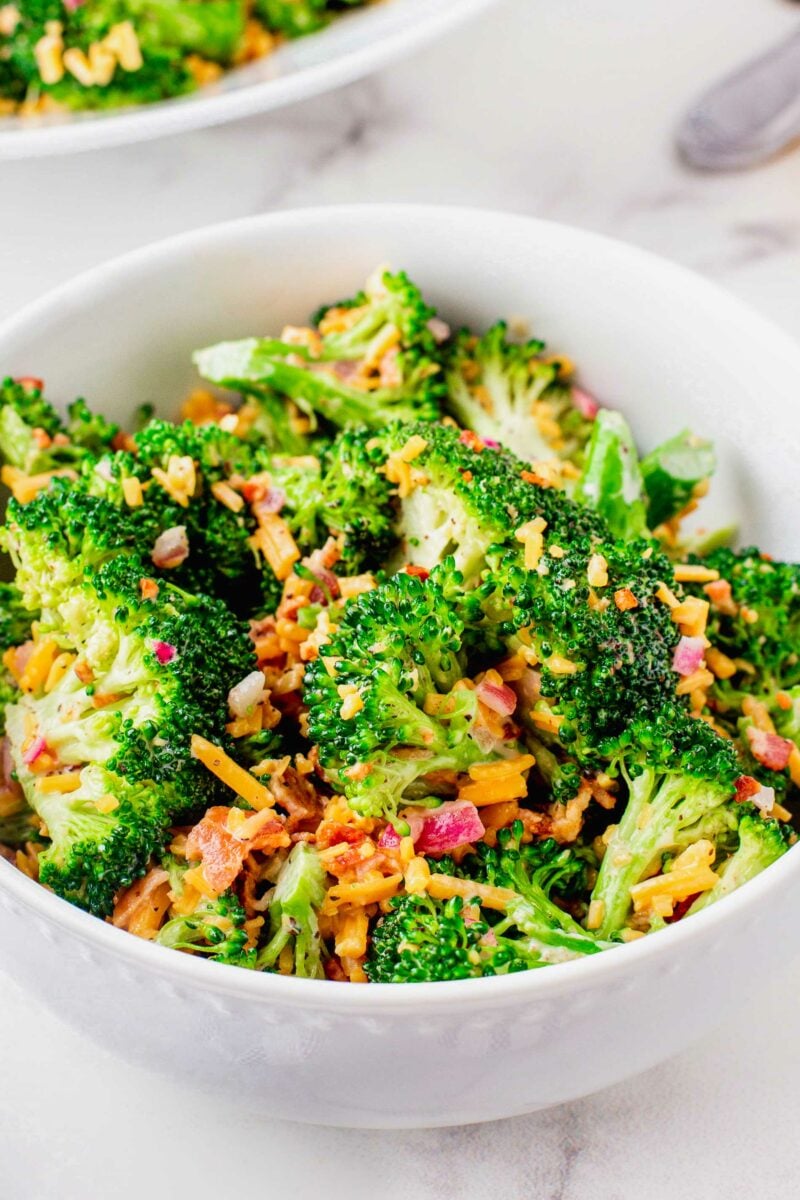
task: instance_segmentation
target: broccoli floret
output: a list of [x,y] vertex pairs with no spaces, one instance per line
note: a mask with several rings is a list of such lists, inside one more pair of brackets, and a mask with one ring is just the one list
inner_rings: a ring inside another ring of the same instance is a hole
[[561,382],[558,361],[542,359],[544,343],[532,340],[522,343],[508,341],[506,323],[499,322],[480,338],[463,331],[456,340],[448,360],[446,409],[465,428],[473,430],[483,438],[497,441],[528,462],[556,457],[581,462],[584,449],[592,431],[592,422],[582,415],[572,402],[570,387]]
[[[247,947],[248,935],[245,927],[246,913],[236,894],[229,889],[213,899],[201,895],[191,913],[172,917],[162,925],[155,938],[157,943],[170,948],[208,956],[213,961],[244,967],[255,967],[256,949]],[[188,865],[171,855],[165,855],[162,864],[169,874],[171,895],[179,899],[184,890],[183,878]]]
[[[319,931],[318,912],[325,897],[325,872],[315,849],[306,843],[298,842],[293,848],[281,869],[271,900],[269,909],[270,939],[257,955],[256,965],[259,970],[275,970],[305,978],[320,978],[324,977],[323,958],[323,946]],[[285,954],[288,950],[291,961],[291,970],[286,970]]]
[[725,548],[716,550],[702,559],[702,565],[718,571],[722,582],[730,584],[730,596],[721,595],[717,584],[710,585],[710,594],[704,591],[704,585],[685,585],[705,600],[712,599],[706,634],[713,646],[724,652],[737,668],[733,675],[716,682],[711,693],[722,716],[728,708],[738,717],[742,696],[751,695],[767,700],[778,690],[800,685],[800,566],[771,560],[753,546],[737,551]]
[[373,278],[358,303],[334,306],[318,313],[318,325],[306,344],[254,338],[212,346],[196,352],[193,359],[203,379],[256,396],[266,387],[318,416],[339,429],[363,425],[376,429],[393,420],[434,420],[439,416],[445,388],[440,349],[428,325],[435,315],[405,275],[386,272]]
[[406,562],[429,571],[452,555],[469,588],[485,569],[490,548],[499,545],[518,545],[515,532],[527,522],[541,516],[551,533],[567,538],[604,530],[603,522],[556,489],[542,487],[525,479],[526,464],[507,451],[485,448],[480,438],[443,425],[418,423],[411,425],[395,425],[375,435],[369,445],[389,478],[399,486],[397,526],[399,548],[389,565],[395,569]]
[[371,983],[434,982],[505,974],[527,969],[540,965],[537,955],[528,951],[524,942],[507,937],[499,938],[484,919],[465,920],[463,900],[458,896],[446,901],[435,900],[427,895],[406,894],[392,899],[390,911],[380,918],[372,934],[370,949],[364,969]]
[[424,801],[435,789],[426,777],[437,771],[467,771],[471,764],[491,758],[471,735],[478,702],[473,688],[457,686],[465,676],[464,625],[448,593],[459,579],[438,572],[426,580],[402,572],[377,588],[362,594],[345,607],[336,632],[324,648],[324,655],[308,665],[305,678],[305,699],[309,712],[309,735],[319,748],[320,760],[355,810],[368,815],[393,815],[403,802]]
[[641,460],[640,467],[647,500],[647,514],[649,525],[654,528],[680,514],[695,497],[702,494],[716,467],[716,459],[712,443],[685,430],[658,446]]
[[68,407],[68,421],[63,423],[57,412],[43,396],[38,380],[14,380],[7,378],[0,385],[0,457],[11,466],[30,475],[77,465],[89,455],[100,453],[109,447],[119,428],[91,412],[83,399],[77,399]]
[[732,800],[740,767],[731,743],[718,736],[707,724],[678,711],[666,713],[660,722],[638,723],[629,731],[620,770],[629,792],[622,816],[610,836],[592,896],[601,913],[598,935],[608,938],[622,930],[631,911],[631,888],[645,878],[661,857],[705,838],[725,846],[737,827],[740,809]]
[[647,514],[644,485],[633,435],[625,419],[619,412],[601,409],[596,416],[583,470],[575,490],[575,500],[602,515],[615,537],[635,538],[647,533]]
[[56,604],[64,589],[80,583],[86,571],[94,570],[121,550],[137,544],[138,528],[129,510],[119,509],[102,498],[85,494],[65,478],[56,478],[27,505],[13,499],[9,501],[2,538],[16,569],[16,581],[24,606],[32,610],[46,610]]
[[[595,953],[608,946],[583,929],[552,897],[572,897],[585,888],[585,863],[570,850],[559,847],[553,840],[522,845],[523,826],[520,821],[498,833],[498,844],[494,849],[482,844],[456,868],[450,861],[438,863],[437,874],[452,872],[457,878],[476,885],[475,899],[457,897],[442,902],[429,896],[403,896],[394,900],[388,913],[381,918],[374,929],[365,971],[372,982],[431,982],[509,973]],[[492,889],[491,898],[486,898],[486,886]]]
[[306,550],[322,545],[330,535],[342,538],[343,547],[342,560],[344,569],[353,573],[368,567],[376,568],[382,564],[396,540],[390,483],[379,469],[382,457],[370,443],[371,434],[366,431],[345,431],[337,436],[319,459],[313,457],[294,460],[273,458],[268,471],[272,485],[283,493],[284,503],[281,513],[299,546]]
[[719,881],[715,886],[697,898],[688,911],[692,914],[725,897],[760,873],[785,853],[793,839],[787,827],[774,820],[766,820],[750,812],[745,812],[738,824],[738,847],[717,869]]
[[[39,629],[40,640],[50,639],[63,657],[61,677],[23,696],[7,708],[7,732],[14,765],[28,801],[44,821],[53,842],[41,877],[60,894],[105,915],[117,889],[138,876],[169,825],[179,815],[204,810],[217,794],[215,779],[190,754],[193,733],[223,742],[230,682],[243,677],[253,666],[252,647],[245,624],[239,623],[222,604],[161,584],[156,598],[144,600],[141,595],[142,565],[133,557],[118,554],[79,583],[64,588]],[[74,791],[49,791],[41,779],[52,773],[80,778],[80,786]]]
[[256,0],[255,7],[256,14],[269,29],[291,39],[315,32],[324,27],[330,21],[330,12],[326,0]]
[[9,733],[18,776],[32,807],[45,824],[49,842],[39,856],[40,882],[67,900],[100,916],[107,916],[112,910],[116,893],[133,882],[144,873],[153,854],[158,852],[169,835],[171,815],[165,791],[150,782],[131,782],[100,765],[92,764],[75,773],[80,785],[70,792],[43,792],[39,786],[39,778],[27,769],[19,756],[20,728],[9,716]]

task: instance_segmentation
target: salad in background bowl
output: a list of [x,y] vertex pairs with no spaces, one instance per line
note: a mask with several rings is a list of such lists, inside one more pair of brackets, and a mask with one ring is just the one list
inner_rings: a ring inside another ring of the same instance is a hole
[[173,0],[20,0],[0,6],[0,158],[28,157],[95,148],[200,127],[274,108],[353,80],[447,30],[488,4],[489,0]]
[[[11,501],[5,530],[22,603],[9,607],[5,627],[36,618],[6,654],[11,775],[4,797],[9,864],[0,863],[0,918],[13,972],[75,1024],[137,1060],[251,1097],[299,1119],[362,1124],[446,1123],[509,1114],[581,1094],[654,1062],[709,1027],[735,995],[794,951],[792,912],[798,889],[793,829],[795,549],[774,514],[793,497],[793,452],[768,432],[790,409],[796,349],[725,296],[682,271],[605,240],[523,219],[453,210],[364,208],[283,214],[186,236],[93,273],[22,315],[0,332],[9,377],[1,423]],[[93,365],[90,389],[80,337],[103,315],[110,354]],[[32,369],[46,379],[58,406],[80,390],[102,400],[58,416],[43,403]],[[756,382],[771,418],[754,430],[744,413]],[[361,1095],[347,1087],[345,1066],[356,1053],[370,1081]],[[515,319],[500,327],[497,314],[522,314],[558,348],[552,354]],[[743,328],[753,345],[729,368],[730,331]],[[774,546],[775,557],[727,548],[734,523],[742,545]],[[409,273],[377,272],[354,294],[380,254]],[[213,295],[196,287],[197,271],[218,281]],[[683,518],[699,502],[706,533]],[[87,991],[104,999],[85,1022]],[[169,423],[183,394],[185,426]]]

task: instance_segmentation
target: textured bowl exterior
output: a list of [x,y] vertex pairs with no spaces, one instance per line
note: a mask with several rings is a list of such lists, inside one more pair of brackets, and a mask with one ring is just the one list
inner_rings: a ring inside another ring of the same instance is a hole
[[[359,987],[262,975],[210,963],[153,946],[72,909],[0,860],[0,965],[72,1026],[125,1058],[288,1119],[350,1126],[410,1127],[482,1121],[533,1110],[584,1095],[652,1066],[706,1033],[764,976],[799,952],[800,846],[733,897],[673,928],[590,959],[504,978],[435,985]],[[529,315],[539,333],[577,357],[589,387],[630,414],[637,432],[648,442],[689,423],[721,442],[718,512],[738,514],[745,532],[781,554],[798,554],[798,535],[775,513],[797,504],[797,423],[794,408],[800,349],[733,299],[686,272],[607,239],[527,219],[461,210],[381,206],[282,213],[187,235],[97,269],[27,309],[0,329],[0,364],[4,372],[42,375],[57,400],[83,392],[120,418],[145,399],[160,402],[165,413],[192,383],[189,351],[215,339],[268,331],[284,319],[299,320],[320,300],[352,292],[378,260],[406,268],[455,319],[487,324],[500,313]]]
[[317,34],[287,42],[267,58],[229,71],[216,83],[190,95],[133,108],[94,112],[53,114],[35,118],[0,117],[0,160],[65,154],[150,139],[217,124],[276,109],[339,87],[380,69],[451,30],[493,2],[489,0],[390,0],[348,14]]

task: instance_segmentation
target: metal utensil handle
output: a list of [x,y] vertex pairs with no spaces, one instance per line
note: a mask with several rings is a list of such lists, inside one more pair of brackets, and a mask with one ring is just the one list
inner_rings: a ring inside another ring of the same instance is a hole
[[695,103],[682,121],[677,134],[677,145],[682,155],[691,165],[707,169],[725,169],[752,165],[773,155],[800,136],[800,30],[789,38],[743,66],[716,84]]

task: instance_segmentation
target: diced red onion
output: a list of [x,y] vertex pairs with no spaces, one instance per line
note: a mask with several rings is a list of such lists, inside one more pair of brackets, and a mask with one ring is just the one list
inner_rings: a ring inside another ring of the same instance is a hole
[[15,377],[15,382],[18,384],[27,392],[35,390],[42,391],[44,387],[44,383],[41,378],[29,376]]
[[485,438],[484,443],[485,447],[489,448],[493,450],[501,450],[501,443],[493,439]]
[[519,680],[514,681],[513,687],[519,700],[527,707],[533,707],[541,697],[541,671],[527,666]]
[[152,645],[153,651],[158,661],[161,665],[165,665],[172,661],[177,655],[177,650],[175,646],[169,643],[162,641],[154,641]]
[[587,392],[581,388],[573,386],[571,391],[572,395],[572,403],[585,418],[590,420],[594,420],[600,408],[599,403]]
[[748,775],[740,775],[735,782],[735,799],[739,802],[744,802],[750,799],[760,790],[761,786],[760,782],[753,777]]
[[704,637],[692,637],[682,636],[675,648],[672,665],[674,670],[682,676],[689,676],[699,669],[705,653],[706,643]]
[[423,816],[421,827],[415,838],[412,830],[416,850],[421,853],[447,853],[463,845],[480,839],[485,831],[476,807],[468,801],[447,801],[435,810],[427,813]]
[[484,681],[476,686],[476,694],[479,701],[494,712],[507,717],[512,715],[516,707],[517,697],[510,687],[503,684],[498,685]]
[[189,555],[189,543],[185,526],[176,526],[163,531],[156,540],[151,553],[151,558],[155,566],[162,568],[174,568],[181,565]]
[[770,817],[775,805],[775,790],[771,787],[761,786],[756,794],[751,796],[751,801],[759,810],[764,817]]
[[441,343],[445,341],[450,337],[451,331],[450,327],[445,321],[438,317],[431,317],[427,323],[427,328],[437,343]]
[[40,735],[34,739],[29,747],[22,755],[23,762],[27,765],[29,765],[36,761],[46,748],[46,741],[44,737]]
[[265,699],[265,677],[261,671],[256,670],[250,673],[232,688],[229,692],[227,700],[230,711],[234,717],[245,717],[254,707]]
[[253,505],[256,515],[260,513],[267,514],[276,514],[280,512],[286,503],[286,494],[284,490],[280,488],[267,487],[258,498]]
[[400,846],[402,840],[395,828],[391,825],[387,825],[384,829],[377,843],[380,848],[389,849],[394,849]]
[[745,731],[754,757],[763,765],[772,770],[779,771],[785,769],[794,748],[793,742],[776,734],[750,726]]

